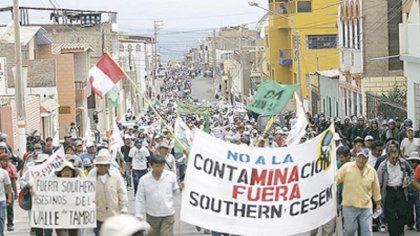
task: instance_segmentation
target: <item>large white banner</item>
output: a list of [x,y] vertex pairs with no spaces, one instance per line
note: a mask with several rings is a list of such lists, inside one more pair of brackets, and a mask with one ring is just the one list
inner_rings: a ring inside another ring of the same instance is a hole
[[252,148],[240,145],[234,145],[213,137],[199,130],[196,131],[193,146],[190,153],[186,175],[181,207],[181,220],[194,225],[220,232],[246,236],[250,235],[273,236],[297,234],[307,232],[324,224],[336,216],[336,194],[334,178],[336,169],[333,136],[334,131],[332,127],[327,131],[306,143],[287,148]]
[[54,176],[55,172],[56,171],[61,168],[62,164],[66,160],[65,156],[64,149],[65,148],[61,147],[49,157],[46,161],[41,164],[28,167],[28,171],[30,171],[31,177],[43,177],[41,176],[49,177]]
[[43,177],[34,179],[32,191],[32,205],[30,221],[31,227],[39,228],[58,229],[96,228],[96,207],[95,203],[96,189],[96,185],[95,178],[54,178]]

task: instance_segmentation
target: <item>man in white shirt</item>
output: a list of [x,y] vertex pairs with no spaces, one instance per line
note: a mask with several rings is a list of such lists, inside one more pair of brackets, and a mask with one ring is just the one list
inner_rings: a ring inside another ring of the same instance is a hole
[[400,145],[401,150],[404,157],[407,158],[412,152],[416,152],[420,151],[419,146],[420,148],[420,139],[414,137],[414,129],[412,128],[408,128],[406,132],[407,137],[403,139]]
[[11,181],[8,172],[2,168],[0,168],[0,235],[3,235],[6,218],[6,209],[7,205],[11,204],[12,199],[11,192],[12,192]]
[[134,144],[136,144],[130,150],[129,154],[129,158],[132,159],[132,176],[134,188],[134,193],[136,194],[138,189],[139,179],[148,172],[148,161],[150,158],[150,154],[147,148],[143,146],[143,140],[139,139],[137,139]]
[[177,183],[177,179],[173,172],[165,170],[165,158],[160,156],[153,156],[151,159],[151,165],[152,171],[149,172],[140,179],[138,191],[135,200],[135,216],[141,220],[146,220],[150,225],[152,229],[148,236],[172,236],[173,232],[174,216],[175,212],[174,203],[174,198],[180,189]]

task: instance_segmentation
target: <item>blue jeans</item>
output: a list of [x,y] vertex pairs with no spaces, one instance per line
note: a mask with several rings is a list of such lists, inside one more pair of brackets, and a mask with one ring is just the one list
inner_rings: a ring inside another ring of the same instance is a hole
[[348,206],[344,206],[342,211],[344,224],[343,225],[343,236],[354,236],[360,226],[360,236],[373,236],[372,229],[372,208],[357,208]]
[[4,236],[4,232],[6,217],[6,201],[0,201],[0,236]]
[[148,170],[147,169],[143,170],[134,170],[133,168],[132,173],[134,189],[134,194],[135,196],[137,191],[140,178],[148,172]]

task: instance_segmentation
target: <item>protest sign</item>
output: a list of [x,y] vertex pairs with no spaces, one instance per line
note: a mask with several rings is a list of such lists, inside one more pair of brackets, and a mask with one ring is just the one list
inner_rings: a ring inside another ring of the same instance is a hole
[[66,160],[63,146],[54,153],[43,163],[41,164],[28,167],[29,172],[30,170],[31,177],[43,177],[41,176],[49,177],[54,176],[55,171],[56,171],[61,168],[62,163]]
[[299,84],[291,85],[286,85],[280,84],[272,80],[268,80],[261,84],[256,93],[255,97],[247,107],[247,109],[259,114],[266,115],[275,115],[279,113],[287,103],[293,94],[297,89],[300,85]]
[[191,102],[178,100],[180,101],[177,101],[177,113],[180,114],[203,114],[208,113],[208,108],[206,107],[199,106]]
[[213,137],[199,130],[195,131],[194,142],[189,156],[181,207],[181,220],[190,224],[215,231],[238,235],[259,235],[263,236],[278,235],[292,235],[307,232],[322,225],[332,219],[336,214],[336,189],[334,180],[335,172],[335,149],[333,139],[334,127],[330,127],[328,130],[306,143],[287,148],[253,148],[245,146],[231,144]]
[[95,202],[96,190],[96,185],[95,178],[54,178],[43,177],[39,178],[35,178],[32,190],[32,207],[30,221],[31,227],[49,229],[68,229],[91,228],[96,228],[96,206]]

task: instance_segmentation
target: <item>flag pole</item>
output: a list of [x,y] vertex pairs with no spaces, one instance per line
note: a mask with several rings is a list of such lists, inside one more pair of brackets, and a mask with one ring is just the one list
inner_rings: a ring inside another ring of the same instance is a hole
[[172,127],[170,127],[156,110],[150,102],[148,98],[143,94],[142,94],[140,89],[138,86],[131,78],[121,67],[112,57],[108,52],[105,52],[105,54],[107,54],[116,65],[124,74],[125,76],[134,87],[139,94],[144,98],[146,102],[155,114],[162,122],[167,129],[168,131],[174,138],[184,149],[184,151],[189,149],[183,144],[185,143],[182,142],[177,138],[172,130]]

